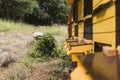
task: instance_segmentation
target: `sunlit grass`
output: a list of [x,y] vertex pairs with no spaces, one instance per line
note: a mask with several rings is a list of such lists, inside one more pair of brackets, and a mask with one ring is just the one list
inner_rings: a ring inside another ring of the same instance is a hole
[[24,32],[25,34],[25,32],[29,33],[27,32],[32,33],[37,31],[41,32],[46,33],[52,34],[50,35],[61,36],[67,36],[67,28],[68,27],[59,25],[45,26],[36,26],[24,23],[20,22],[9,21],[1,20],[0,18],[0,32],[12,32],[10,31],[15,32]]
[[55,25],[51,25],[53,26],[39,26],[39,28],[37,30],[44,33],[48,33],[52,35],[59,36],[67,36],[67,27],[65,26]]
[[16,23],[12,21],[10,21],[0,20],[0,32],[4,32],[12,30],[16,30],[20,28],[21,27],[21,23]]

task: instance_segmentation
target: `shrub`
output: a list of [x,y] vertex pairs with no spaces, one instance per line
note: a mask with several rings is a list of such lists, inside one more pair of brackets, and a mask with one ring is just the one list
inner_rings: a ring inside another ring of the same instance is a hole
[[36,58],[37,57],[45,56],[48,57],[52,57],[56,56],[55,52],[56,44],[56,40],[49,34],[47,34],[43,36],[39,36],[35,42],[34,45],[31,55],[31,56]]
[[66,50],[65,50],[63,42],[61,42],[61,45],[57,44],[57,46],[55,50],[55,53],[58,55],[56,56],[65,60],[69,60],[71,58],[66,54]]

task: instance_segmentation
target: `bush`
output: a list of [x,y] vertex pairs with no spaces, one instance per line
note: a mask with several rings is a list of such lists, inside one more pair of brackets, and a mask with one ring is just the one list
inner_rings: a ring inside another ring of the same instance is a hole
[[66,53],[66,49],[65,51],[64,46],[63,44],[61,45],[57,45],[56,50],[55,51],[58,57],[64,59],[65,60],[69,59],[69,57]]
[[57,57],[61,58],[65,60],[69,60],[70,59],[68,55],[66,53],[66,51],[65,51],[63,42],[59,43],[57,43],[57,42],[54,38],[54,37],[49,34],[45,34],[47,35],[37,37],[34,43],[33,42],[33,47],[31,49],[31,53],[30,51],[31,54],[29,55],[39,60],[38,58],[40,58],[40,62],[42,60],[43,62],[46,58],[50,58]]
[[31,55],[31,56],[36,58],[37,57],[45,56],[48,57],[52,57],[56,56],[55,52],[56,44],[56,40],[49,34],[47,34],[43,36],[39,36],[35,42],[34,45]]

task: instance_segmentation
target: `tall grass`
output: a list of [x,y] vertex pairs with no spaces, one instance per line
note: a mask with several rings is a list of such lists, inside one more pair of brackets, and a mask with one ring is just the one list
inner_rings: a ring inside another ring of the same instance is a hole
[[53,26],[38,26],[37,31],[43,32],[44,33],[48,33],[52,35],[61,36],[67,36],[67,27],[65,26],[55,25],[51,25]]
[[[0,19],[0,32],[10,32],[8,31],[17,32],[23,32],[21,31],[27,32],[34,32],[35,28],[34,30],[35,26],[31,25],[21,22],[16,22],[8,20],[4,20]],[[27,30],[28,31],[26,31],[26,30]]]
[[6,32],[7,31],[14,30],[18,29],[21,25],[21,23],[16,23],[12,21],[10,21],[0,20],[0,32]]
[[28,30],[32,32],[39,31],[44,33],[48,33],[52,35],[59,36],[67,36],[67,28],[68,27],[59,25],[45,26],[37,26],[31,25],[24,23],[20,22],[16,22],[8,20],[7,21],[5,20],[0,19],[0,32],[14,31],[17,32],[21,31],[21,29],[25,29],[28,28],[26,29],[31,28]]

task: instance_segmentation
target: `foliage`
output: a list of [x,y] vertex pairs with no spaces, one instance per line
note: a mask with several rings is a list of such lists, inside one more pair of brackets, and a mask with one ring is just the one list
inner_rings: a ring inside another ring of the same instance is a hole
[[69,9],[69,5],[68,7],[65,3],[65,0],[0,0],[0,17],[4,19],[20,20],[25,21],[29,23],[38,24],[50,24],[57,23],[62,24],[60,23],[64,24],[67,23],[67,18],[68,14],[67,16]]
[[32,51],[31,56],[36,57],[44,56],[49,57],[54,57],[55,55],[55,51],[54,51],[56,47],[55,42],[56,42],[54,38],[49,34],[46,34],[46,35],[38,37],[38,38],[35,43],[33,49],[33,53]]
[[65,50],[64,47],[63,42],[60,42],[63,44],[61,44],[57,42],[56,41],[50,34],[46,34],[45,36],[41,36],[37,38],[35,39],[37,39],[34,43],[32,48],[31,49],[31,54],[30,55],[35,58],[41,58],[45,59],[45,57],[50,58],[54,57],[58,57],[66,60],[69,59],[68,55],[67,55]]
[[32,13],[34,8],[38,7],[37,2],[36,0],[0,0],[0,17],[4,18],[5,19],[13,19],[18,20],[19,19],[20,20],[24,18],[25,14],[26,14],[30,13],[28,14]]
[[69,58],[67,54],[66,53],[65,48],[64,50],[64,46],[63,43],[60,47],[59,44],[56,48],[56,53],[58,57],[64,59],[64,60],[68,60]]
[[40,8],[42,9],[40,10],[44,10],[47,14],[48,12],[48,16],[49,14],[50,16],[48,20],[52,23],[66,23],[67,19],[67,15],[69,10],[69,7],[65,4],[65,0],[38,0]]
[[65,0],[37,0],[39,5],[39,7],[34,8],[34,10],[32,14],[29,14],[25,16],[25,20],[26,22],[38,24],[47,25],[56,23],[61,24],[66,24],[67,23],[67,19],[69,10],[69,6],[66,5]]

